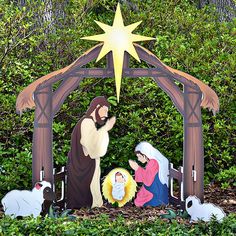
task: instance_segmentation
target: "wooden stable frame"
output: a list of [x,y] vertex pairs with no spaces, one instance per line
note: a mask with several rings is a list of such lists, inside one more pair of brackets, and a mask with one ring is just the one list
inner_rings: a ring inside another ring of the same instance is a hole
[[[33,175],[32,182],[34,183],[40,180],[40,171],[44,170],[44,179],[54,184],[52,146],[53,139],[52,128],[53,118],[69,94],[79,87],[79,83],[85,78],[106,78],[114,77],[113,59],[111,52],[107,56],[107,68],[83,68],[84,65],[97,58],[103,44],[99,44],[84,54],[73,63],[65,68],[45,76],[36,81],[30,85],[18,96],[17,103],[17,109],[20,113],[27,108],[32,108],[35,104],[35,115],[33,141],[33,165],[32,163]],[[212,94],[218,98],[214,91],[195,78],[189,75],[171,68],[162,63],[157,57],[147,50],[136,44],[134,45],[140,59],[150,64],[154,68],[129,68],[129,57],[126,52],[123,67],[123,77],[152,77],[160,88],[167,93],[182,116],[184,121],[184,147],[183,170],[183,197],[184,199],[190,195],[195,195],[203,201],[203,191],[204,163],[201,110],[202,100],[202,91],[208,89],[211,97]],[[53,92],[52,85],[60,80],[62,84]],[[176,85],[176,81],[183,84],[183,91]],[[204,105],[213,110],[217,111],[217,107]],[[29,95],[33,93],[34,101]],[[28,99],[30,101],[23,102]]]

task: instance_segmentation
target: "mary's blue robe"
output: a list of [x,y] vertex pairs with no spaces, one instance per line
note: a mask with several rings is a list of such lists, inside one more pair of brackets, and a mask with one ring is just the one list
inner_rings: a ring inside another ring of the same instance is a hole
[[169,202],[169,191],[167,185],[161,183],[159,178],[158,173],[157,173],[151,186],[148,186],[144,185],[145,189],[153,194],[153,198],[149,201],[144,204],[144,206],[154,206],[167,205]]

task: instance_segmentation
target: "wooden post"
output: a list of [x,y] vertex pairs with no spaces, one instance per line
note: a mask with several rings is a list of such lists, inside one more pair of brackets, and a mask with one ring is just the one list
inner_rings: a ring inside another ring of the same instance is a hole
[[44,179],[52,184],[54,183],[53,174],[53,167],[52,144],[53,140],[52,129],[52,123],[53,119],[52,112],[52,86],[48,86],[42,89],[38,88],[34,94],[34,98],[36,107],[35,112],[34,126],[33,143],[33,148],[32,152],[33,156],[32,167],[32,181],[33,185],[38,181],[40,181],[40,172],[43,168],[44,172]]
[[109,52],[106,57],[107,63],[107,69],[113,69],[113,61],[112,52]]
[[184,200],[190,195],[196,195],[202,202],[204,195],[204,157],[203,142],[202,131],[201,108],[200,106],[201,102],[201,98],[202,94],[198,87],[195,89],[185,85],[184,88],[184,159],[183,163],[184,173],[183,172],[184,180],[183,184],[184,186]]

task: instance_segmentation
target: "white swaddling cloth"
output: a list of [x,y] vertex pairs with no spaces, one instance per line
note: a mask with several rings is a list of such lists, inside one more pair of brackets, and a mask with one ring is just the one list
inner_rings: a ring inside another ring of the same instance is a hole
[[112,195],[115,200],[122,200],[125,195],[125,183],[123,183],[115,182],[113,185],[112,191]]

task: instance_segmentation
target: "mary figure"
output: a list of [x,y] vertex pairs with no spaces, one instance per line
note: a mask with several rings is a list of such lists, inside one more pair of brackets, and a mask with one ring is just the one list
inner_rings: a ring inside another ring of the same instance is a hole
[[168,188],[169,184],[168,185],[169,179],[169,163],[168,159],[164,156],[148,142],[142,142],[137,145],[135,149],[135,153],[139,161],[143,163],[147,163],[144,169],[134,161],[130,160],[129,163],[131,168],[135,170],[135,181],[138,182],[143,183],[143,185],[137,194],[136,198],[134,202],[136,206],[154,206],[167,205],[169,202],[169,192]]

